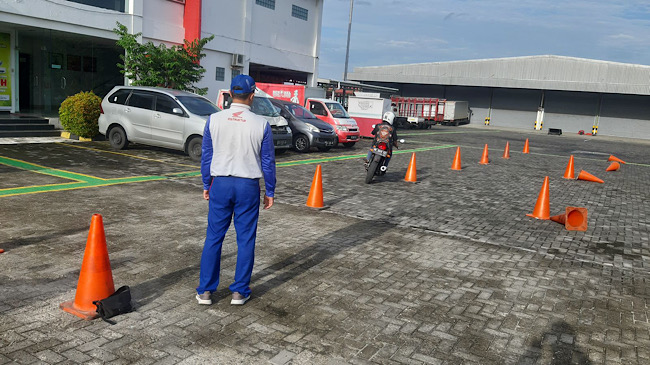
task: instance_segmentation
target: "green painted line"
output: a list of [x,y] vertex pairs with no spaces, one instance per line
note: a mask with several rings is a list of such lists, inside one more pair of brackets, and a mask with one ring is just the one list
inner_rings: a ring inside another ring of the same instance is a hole
[[460,131],[438,132],[434,132],[412,133],[399,133],[399,136],[419,136],[430,135],[451,134],[471,133],[474,132],[497,132],[493,130],[474,130],[468,131],[470,130],[465,130],[464,131]]
[[49,168],[35,164],[30,163],[14,159],[3,157],[0,156],[0,163],[9,166],[25,170],[66,179],[74,180],[84,182],[101,182],[106,180],[82,174],[79,174],[61,170]]
[[[131,183],[166,180],[173,178],[180,178],[201,176],[200,171],[175,173],[157,176],[156,175],[107,179],[99,179],[83,175],[55,169],[51,169],[38,165],[7,158],[0,157],[0,163],[25,170],[32,171],[69,179],[76,180],[76,182],[36,186],[32,186],[4,189],[0,189],[0,197],[4,197],[20,195],[81,189]],[[312,164],[353,159],[367,156],[365,154],[354,154],[356,155],[336,156],[325,158],[286,162],[275,164],[279,167],[286,167],[307,164]],[[455,145],[441,145],[443,146],[426,147],[399,151],[395,151],[394,154],[401,154],[442,149],[455,147]]]
[[[365,157],[368,155],[364,153],[365,154],[360,154],[341,156],[337,156],[325,158],[317,159],[311,159],[299,161],[292,161],[275,164],[280,167],[285,167],[301,165],[308,164],[314,164],[328,162],[333,161],[337,161],[353,159]],[[426,147],[406,150],[396,151],[392,154],[400,154],[418,152],[457,147],[454,145],[440,145],[442,146]]]

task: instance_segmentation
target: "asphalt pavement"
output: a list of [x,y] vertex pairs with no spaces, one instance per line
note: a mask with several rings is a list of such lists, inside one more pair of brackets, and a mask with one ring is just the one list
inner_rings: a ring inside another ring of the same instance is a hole
[[[116,152],[105,142],[70,142],[24,143],[18,139],[0,147],[0,247],[6,251],[0,255],[0,363],[233,364],[650,364],[650,322],[648,311],[650,212],[650,142],[640,140],[499,130],[480,125],[399,131],[407,141],[395,154],[386,175],[365,185],[362,159],[370,142],[364,139],[354,147],[302,154],[291,152],[278,156],[278,183],[275,207],[261,212],[251,300],[243,306],[231,306],[228,288],[234,272],[236,253],[234,226],[225,239],[222,263],[222,281],[211,306],[199,306],[194,298],[207,213],[197,164],[180,152],[138,145]],[[136,311],[116,317],[116,326],[99,320],[84,321],[59,309],[59,304],[74,298],[91,216],[102,214],[115,286],[130,285]],[[545,176],[550,177],[550,215],[562,214],[568,205],[588,209],[588,228],[585,232],[569,231],[556,222],[530,218]],[[317,210],[304,206],[317,164],[322,165],[325,209]],[[604,184],[562,178],[570,155],[575,156],[575,173],[584,170],[604,180]],[[417,184],[403,180],[412,152],[417,156]],[[605,172],[610,154],[627,161],[618,172]],[[457,145],[461,148],[463,170],[450,170]],[[485,143],[489,148],[489,165],[479,165]],[[510,145],[511,159],[501,158],[507,141]],[[526,139],[530,142],[530,154],[521,153]]]

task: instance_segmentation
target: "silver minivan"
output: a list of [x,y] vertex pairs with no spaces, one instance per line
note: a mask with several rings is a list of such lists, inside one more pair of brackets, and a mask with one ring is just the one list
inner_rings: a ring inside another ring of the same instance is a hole
[[130,142],[140,143],[184,151],[195,161],[200,160],[202,147],[202,135],[208,116],[221,110],[206,98],[193,93],[172,89],[153,87],[127,86],[115,86],[101,102],[101,113],[98,121],[100,133],[106,136],[113,148],[120,149],[126,148]]

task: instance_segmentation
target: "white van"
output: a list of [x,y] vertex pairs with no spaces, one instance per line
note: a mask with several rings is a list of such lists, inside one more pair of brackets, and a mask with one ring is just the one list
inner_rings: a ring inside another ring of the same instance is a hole
[[[275,149],[275,153],[279,154],[283,153],[292,147],[292,132],[286,119],[282,117],[278,111],[271,103],[269,99],[269,95],[256,88],[251,111],[264,117],[269,123],[272,130]],[[222,109],[228,109],[232,99],[230,95],[230,91],[226,89],[220,89],[217,98],[217,106]]]
[[193,93],[165,88],[133,86],[115,86],[101,102],[101,112],[98,123],[100,133],[106,136],[115,149],[124,149],[131,142],[169,148],[184,151],[195,161],[199,161],[201,157],[202,145],[202,137],[206,122],[210,115],[221,110],[206,98]]

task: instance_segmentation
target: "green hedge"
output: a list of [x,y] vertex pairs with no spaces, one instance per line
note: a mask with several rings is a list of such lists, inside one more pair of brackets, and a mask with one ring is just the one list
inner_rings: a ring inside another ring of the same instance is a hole
[[90,138],[94,137],[99,133],[98,128],[98,120],[100,113],[101,98],[91,92],[83,92],[70,96],[63,101],[59,110],[59,116],[61,125],[68,131],[81,137]]

